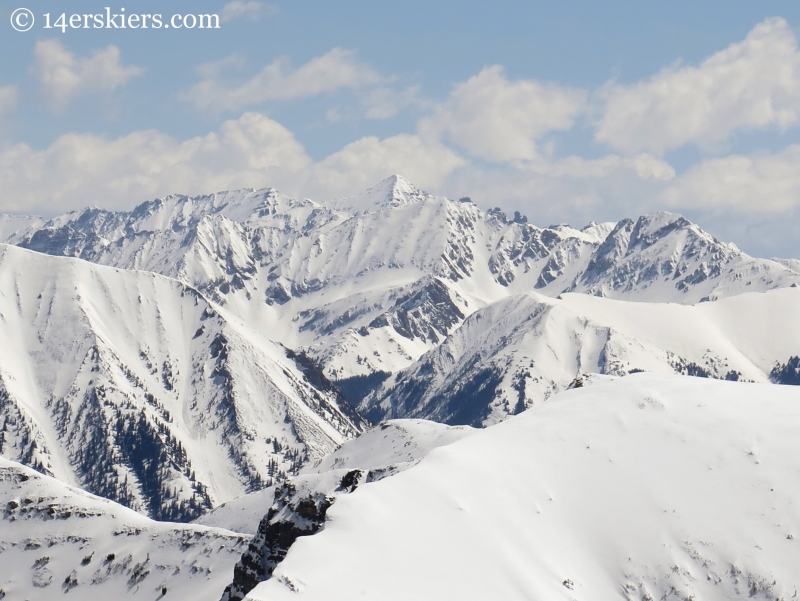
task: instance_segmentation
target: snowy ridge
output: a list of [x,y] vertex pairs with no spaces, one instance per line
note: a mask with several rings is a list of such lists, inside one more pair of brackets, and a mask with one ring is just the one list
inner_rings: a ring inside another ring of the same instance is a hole
[[599,298],[583,294],[565,294],[555,299],[532,293],[508,297],[474,313],[439,346],[422,357],[416,364],[394,375],[362,403],[361,412],[373,419],[408,417],[431,419],[452,424],[488,425],[523,410],[566,388],[581,372],[622,375],[636,371],[665,372],[724,379],[770,382],[772,369],[800,353],[800,288],[792,288],[742,295],[692,306],[661,303],[638,303]]
[[[305,349],[323,368],[328,377],[338,380],[403,369],[440,343],[469,313],[497,300],[533,289],[552,298],[568,290],[619,299],[687,303],[800,284],[800,274],[787,262],[751,258],[730,244],[721,243],[677,214],[659,213],[613,224],[591,224],[580,230],[564,226],[537,228],[520,217],[509,221],[500,210],[483,211],[466,199],[456,201],[424,193],[400,176],[393,176],[358,196],[321,203],[293,200],[272,189],[232,191],[194,198],[174,196],[145,203],[125,214],[93,209],[63,215],[45,223],[20,221],[21,230],[6,234],[8,241],[48,254],[73,256],[118,268],[154,271],[183,281],[266,335],[293,349]],[[441,301],[421,302],[412,327],[406,327],[407,314],[417,307],[398,306],[417,293]]]
[[[310,475],[305,481],[316,482],[314,475],[343,470],[339,475],[355,469],[371,473],[374,480],[400,472],[414,465],[433,449],[453,442],[474,432],[470,427],[453,427],[425,420],[390,420],[367,430],[358,437],[348,441],[331,453],[303,467],[299,475]],[[239,532],[255,534],[261,521],[274,502],[275,486],[260,491],[248,494],[221,505],[195,520],[197,524],[220,527]],[[317,488],[331,494],[339,480],[326,477],[319,479],[320,484]]]
[[65,594],[87,601],[104,601],[122,596],[148,600],[166,598],[216,601],[229,580],[234,565],[247,545],[248,536],[216,528],[156,522],[115,503],[67,486],[61,482],[0,456],[0,598],[46,601]]
[[393,600],[488,599],[610,600],[701,599],[712,600],[791,599],[800,586],[800,522],[796,508],[800,487],[796,475],[800,442],[795,433],[800,416],[800,388],[725,382],[667,375],[637,374],[604,384],[568,391],[518,416],[431,452],[414,468],[340,496],[328,510],[324,531],[298,541],[268,579],[249,593],[248,601],[295,599],[334,601],[361,598]]
[[424,201],[432,196],[427,193],[419,190],[409,181],[400,175],[395,174],[384,180],[375,186],[355,196],[333,199],[325,204],[330,207],[354,215],[378,211],[389,208],[393,208]]
[[189,520],[213,506],[296,472],[306,460],[318,458],[359,433],[364,424],[309,361],[262,336],[181,282],[145,272],[119,270],[72,259],[51,257],[0,244],[0,454],[160,519]]
[[[317,534],[325,527],[327,510],[343,495],[350,494],[361,486],[393,476],[414,466],[434,449],[453,443],[475,432],[472,428],[454,427],[418,420],[399,420],[383,423],[344,445],[315,464],[304,469],[304,473],[275,486],[273,501],[255,529],[247,550],[234,568],[233,579],[222,596],[222,601],[241,601],[258,583],[269,579],[294,545],[301,538]],[[200,519],[205,523],[224,523],[229,518],[238,523],[249,513],[254,504],[261,505],[264,499],[257,493],[233,502],[231,508],[221,508]]]

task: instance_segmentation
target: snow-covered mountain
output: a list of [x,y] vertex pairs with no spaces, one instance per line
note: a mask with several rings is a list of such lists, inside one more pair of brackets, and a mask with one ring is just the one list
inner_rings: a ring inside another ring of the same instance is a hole
[[395,476],[359,486],[329,506],[323,530],[297,540],[267,580],[248,593],[248,601],[381,599],[386,600],[606,600],[704,599],[709,601],[793,599],[800,585],[800,516],[797,510],[800,482],[796,476],[800,444],[800,388],[655,374],[637,374],[563,393],[524,413],[430,452],[420,463]]
[[190,520],[210,508],[296,472],[306,461],[319,458],[362,430],[364,423],[308,359],[283,347],[210,302],[187,284],[155,274],[100,266],[74,259],[53,257],[0,244],[0,454],[159,519]]
[[352,440],[314,464],[306,467],[302,474],[275,486],[272,503],[263,506],[264,497],[258,492],[247,496],[200,518],[203,523],[241,523],[243,517],[251,514],[254,506],[263,507],[261,519],[255,525],[254,536],[233,572],[233,580],[222,595],[222,601],[241,601],[258,583],[269,579],[298,539],[318,533],[326,526],[326,512],[340,496],[352,493],[360,486],[394,476],[414,466],[433,450],[457,441],[475,432],[471,427],[450,427],[429,421],[413,420],[395,420],[383,423]]
[[[169,598],[217,601],[228,588],[225,598],[242,598],[247,591],[269,576],[265,565],[251,575],[252,583],[243,593],[231,596],[244,581],[242,566],[252,565],[252,558],[280,552],[273,541],[264,536],[271,524],[281,523],[277,529],[299,531],[309,525],[309,514],[295,514],[290,507],[310,507],[308,500],[313,497],[330,505],[341,495],[354,491],[360,483],[373,482],[411,468],[433,449],[452,443],[477,431],[467,427],[452,427],[422,420],[396,420],[378,425],[303,468],[303,473],[263,490],[245,495],[208,513],[193,524],[159,523],[112,501],[91,494],[0,456],[0,599],[47,600],[60,593],[71,593],[87,600],[104,600],[122,594],[151,599]],[[245,522],[255,516],[254,523],[241,528],[243,508],[248,513]],[[286,551],[296,538],[283,537],[280,541]],[[349,476],[351,483],[343,488],[342,479]],[[324,524],[324,510],[320,516],[319,530]]]
[[[450,423],[489,425],[565,387],[581,371],[612,373],[651,369],[765,380],[777,361],[791,372],[800,350],[775,342],[782,314],[793,320],[795,308],[756,303],[741,310],[772,316],[756,336],[732,342],[726,327],[690,327],[684,343],[661,335],[689,315],[700,325],[747,292],[769,292],[770,300],[800,281],[794,262],[755,259],[715,239],[677,214],[658,213],[616,223],[592,224],[580,230],[565,226],[535,227],[519,214],[510,220],[498,209],[483,211],[465,197],[457,201],[424,193],[397,175],[357,196],[322,203],[288,198],[274,190],[240,190],[198,197],[173,196],[144,203],[129,213],[90,208],[51,219],[0,217],[2,239],[37,253],[1,246],[0,396],[1,454],[163,519],[188,519],[293,472],[362,430],[364,424],[328,380],[376,420],[391,417],[428,417]],[[629,306],[640,322],[617,324]],[[768,349],[748,360],[762,342]],[[677,303],[664,310],[655,301]]]
[[790,372],[782,378],[780,368],[800,356],[800,288],[793,287],[761,293],[750,293],[694,305],[621,301],[581,294],[564,294],[555,299],[532,292],[503,299],[473,313],[441,345],[424,355],[418,362],[388,378],[359,408],[373,420],[402,417],[425,418],[451,424],[489,425],[521,411],[563,389],[583,372],[618,375],[639,371],[674,373],[721,379],[759,382],[782,381],[793,383]]
[[20,219],[16,230],[8,217],[1,228],[6,241],[47,254],[72,256],[118,268],[148,270],[175,278],[195,288],[267,336],[293,349],[303,349],[356,400],[386,374],[405,368],[442,342],[474,311],[509,296],[533,290],[552,298],[569,291],[621,299],[689,304],[754,291],[764,291],[800,282],[800,274],[787,262],[751,258],[732,245],[720,242],[679,215],[658,213],[616,223],[592,224],[580,230],[564,226],[536,228],[519,215],[510,220],[498,209],[484,212],[466,198],[456,201],[424,193],[399,176],[393,176],[358,196],[321,203],[293,200],[271,189],[234,191],[198,197],[173,196],[145,203],[130,212],[110,212],[95,208],[63,215],[45,223]]
[[19,464],[0,457],[0,599],[11,600],[48,601],[66,594],[85,601],[105,601],[116,598],[153,599],[190,599],[194,601],[217,601],[231,576],[234,565],[247,547],[249,536],[216,528],[156,522],[120,505],[71,487]]
[[[333,452],[304,466],[300,471],[300,475],[323,474],[330,471],[359,469],[373,474],[373,478],[398,473],[416,463],[434,448],[454,441],[475,431],[472,427],[453,427],[430,421],[405,419],[387,421],[344,443]],[[215,508],[194,521],[198,524],[220,527],[237,532],[255,534],[259,524],[274,502],[275,486],[244,495]]]

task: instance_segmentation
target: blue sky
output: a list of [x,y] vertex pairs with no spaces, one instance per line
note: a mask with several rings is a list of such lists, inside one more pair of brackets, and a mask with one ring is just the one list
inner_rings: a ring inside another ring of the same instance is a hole
[[[0,211],[50,215],[89,204],[122,209],[167,193],[205,193],[227,188],[273,186],[286,193],[319,199],[355,193],[397,171],[431,192],[472,197],[478,204],[522,211],[536,224],[610,220],[662,209],[683,213],[714,234],[754,254],[800,257],[800,55],[797,44],[800,4],[787,2],[611,2],[380,2],[138,1],[133,5],[83,1],[0,0],[0,186]],[[216,13],[223,17],[220,29],[43,29],[44,15],[101,14],[108,5],[113,13],[161,14]],[[31,9],[37,21],[29,32],[14,32],[8,18],[20,5]]]

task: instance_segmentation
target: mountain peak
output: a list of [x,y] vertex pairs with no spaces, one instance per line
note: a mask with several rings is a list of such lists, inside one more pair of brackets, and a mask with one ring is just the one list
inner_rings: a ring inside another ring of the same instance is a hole
[[332,208],[355,214],[360,214],[374,212],[388,208],[392,208],[421,202],[429,198],[429,194],[418,189],[408,180],[400,175],[394,174],[363,192],[354,196],[335,199],[326,204]]

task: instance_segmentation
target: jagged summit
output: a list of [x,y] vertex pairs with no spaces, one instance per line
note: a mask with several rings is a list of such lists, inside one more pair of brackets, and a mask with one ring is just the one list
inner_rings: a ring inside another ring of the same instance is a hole
[[334,209],[356,214],[362,214],[421,202],[432,196],[418,189],[408,180],[402,176],[395,174],[385,179],[376,185],[361,193],[354,196],[335,199],[326,204]]
[[629,301],[666,302],[688,305],[747,293],[800,285],[796,263],[756,259],[718,240],[682,216],[664,212],[576,229],[568,226],[538,227],[518,215],[509,220],[501,210],[484,210],[472,203],[428,195],[397,174],[358,195],[324,204],[289,198],[272,189],[231,191],[196,197],[172,196],[142,204],[131,212],[111,212],[95,209],[64,215],[45,223],[20,221],[21,231],[2,223],[7,242],[46,254],[75,257],[116,268],[155,272],[183,282],[266,338],[307,354],[327,376],[348,390],[348,400],[357,404],[387,377],[414,364],[460,328],[471,314],[503,299],[533,291],[550,298],[572,292]]
[[176,195],[144,203],[128,213],[89,209],[64,215],[44,223],[28,220],[0,222],[7,242],[46,254],[75,257],[113,267],[156,272],[186,283],[272,339],[294,349],[304,349],[322,365],[327,376],[335,380],[403,369],[436,346],[472,312],[500,299],[531,290],[553,297],[568,291],[620,299],[690,304],[752,291],[800,285],[800,275],[789,263],[751,258],[730,244],[722,243],[680,215],[660,212],[614,223],[591,223],[580,230],[565,225],[542,229],[520,218],[509,219],[499,210],[482,210],[477,205],[430,195],[396,174],[358,195],[324,204],[290,198],[273,189],[245,189],[194,197]]

